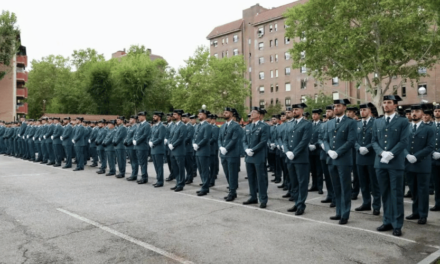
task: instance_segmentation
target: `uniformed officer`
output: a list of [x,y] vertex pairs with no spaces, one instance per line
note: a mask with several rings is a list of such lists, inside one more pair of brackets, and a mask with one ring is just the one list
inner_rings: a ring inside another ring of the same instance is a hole
[[89,151],[90,145],[89,141],[92,130],[89,125],[90,125],[90,121],[83,120],[82,125],[84,128],[84,136],[86,143],[85,141],[84,152],[84,165],[86,165],[88,160],[90,160],[90,155]]
[[[360,191],[359,181],[359,178],[356,166],[353,166],[353,170],[352,189],[352,194],[351,199],[356,201]],[[346,114],[346,115],[352,119],[358,121],[357,114],[359,111],[358,107],[347,107]],[[356,164],[356,155],[353,155],[353,164]]]
[[[357,123],[357,140],[355,144],[356,168],[358,172],[360,189],[362,194],[363,202],[361,206],[354,209],[357,211],[371,211],[371,204],[373,208],[373,215],[379,215],[380,213],[381,201],[379,185],[374,167],[375,153],[372,144],[373,125],[375,120],[371,117],[373,112],[370,110],[375,108],[373,104],[369,103],[360,105],[360,112],[362,120]],[[371,196],[373,196],[373,200],[372,202]]]
[[107,126],[108,130],[104,139],[102,142],[102,146],[104,147],[107,161],[108,162],[109,172],[104,176],[112,176],[116,175],[116,170],[115,166],[116,156],[115,147],[113,142],[116,132],[115,126],[116,124],[116,120],[109,120],[107,124]]
[[[195,155],[195,151],[193,151],[192,144],[192,137],[191,140],[191,145],[190,147],[192,151],[193,157],[192,159],[193,163],[192,162],[193,166],[191,167],[193,167],[192,172],[193,170],[193,174],[192,178],[198,177],[197,176],[197,163]],[[194,129],[194,134],[198,125],[197,120],[197,116],[195,115],[191,115],[190,118],[191,125],[192,125]]]
[[278,135],[277,132],[281,115],[277,114],[273,115],[272,116],[272,126],[270,127],[269,144],[269,153],[273,152],[273,157],[275,166],[274,168],[274,172],[273,176],[275,176],[275,178],[270,182],[274,182],[276,184],[277,184],[281,182],[281,178],[282,172],[280,151],[277,147],[277,139]]
[[411,113],[411,108],[407,108],[406,110],[405,108],[405,115],[409,122],[413,121],[412,120]]
[[260,202],[260,208],[266,208],[268,200],[267,192],[268,184],[266,165],[266,155],[268,136],[268,126],[264,122],[260,122],[260,109],[257,107],[252,107],[250,120],[253,121],[246,126],[245,134],[243,138],[243,144],[246,154],[245,160],[251,198],[244,202],[245,205],[254,204],[258,204],[257,193],[257,189]]
[[86,141],[84,137],[85,135],[85,129],[81,124],[83,120],[83,118],[81,117],[77,117],[76,119],[76,123],[77,123],[75,132],[72,141],[73,144],[75,149],[77,161],[77,165],[74,171],[84,170],[84,163],[85,165],[84,156],[84,149],[86,145]]
[[435,194],[435,204],[431,209],[430,207],[430,211],[440,211],[440,104],[438,104],[434,106],[434,114],[435,122],[433,126],[435,130],[435,146],[434,151],[432,154],[432,171],[431,176],[434,180],[435,184],[434,186]]
[[167,141],[168,145],[167,146],[170,151],[171,158],[171,162],[173,173],[176,179],[176,185],[170,189],[178,192],[182,191],[185,185],[185,158],[186,154],[185,143],[187,129],[185,125],[181,120],[184,111],[176,108],[173,112],[173,119],[176,121],[172,128],[169,135],[169,139]]
[[125,117],[123,116],[118,116],[116,120],[117,129],[116,127],[115,130],[114,136],[112,142],[113,143],[116,154],[116,156],[119,172],[116,176],[116,178],[123,178],[125,177],[126,167],[126,152],[124,144],[124,140],[126,137],[127,133],[127,129],[124,125]]
[[26,154],[26,145],[24,140],[24,136],[27,129],[27,125],[25,117],[20,117],[20,120],[21,124],[18,129],[16,129],[18,132],[18,137],[16,137],[17,147],[16,149],[18,154],[18,157],[23,158],[25,158]]
[[277,156],[276,149],[276,145],[275,140],[277,135],[276,134],[277,116],[276,114],[271,117],[269,125],[269,137],[267,145],[268,149],[268,160],[269,168],[268,172],[273,172],[273,176],[276,178],[270,181],[273,182],[277,181],[278,184],[281,180],[277,178],[276,159],[276,154]]
[[224,199],[229,202],[234,200],[237,196],[236,191],[238,187],[238,171],[240,160],[240,146],[238,145],[240,134],[241,127],[237,123],[233,121],[233,117],[234,113],[233,108],[227,107],[224,109],[223,118],[225,119],[225,123],[220,128],[218,140],[218,144],[220,151],[221,163],[228,183],[229,189],[229,193]]
[[326,106],[326,112],[325,117],[326,121],[321,124],[320,131],[318,137],[318,141],[320,144],[322,150],[320,155],[321,165],[324,175],[324,180],[326,185],[327,191],[327,195],[326,199],[322,200],[321,199],[321,203],[330,203],[330,208],[336,207],[335,202],[335,194],[333,189],[333,185],[331,179],[329,171],[329,167],[327,163],[327,154],[324,150],[324,144],[323,144],[325,136],[328,123],[328,121],[333,119],[334,117],[333,105],[328,105],[330,106]]
[[66,162],[65,166],[61,167],[64,169],[71,168],[72,166],[72,148],[73,144],[72,140],[73,136],[73,128],[70,123],[70,117],[67,117],[63,119],[64,125],[63,132],[60,138],[62,142],[62,146],[63,146],[66,158]]
[[409,125],[408,120],[397,115],[396,110],[398,103],[402,99],[396,95],[385,95],[382,104],[385,114],[383,118],[376,119],[373,126],[373,131],[372,144],[376,154],[375,163],[376,174],[378,179],[383,205],[383,225],[377,228],[378,231],[386,231],[393,230],[393,236],[401,236],[401,229],[403,225],[404,210],[403,201],[403,175],[405,167],[405,157],[404,150],[408,144],[409,130]]
[[105,174],[105,171],[107,167],[107,160],[104,146],[102,144],[107,134],[108,130],[105,126],[106,121],[107,120],[103,119],[99,121],[98,122],[99,131],[95,142],[97,146],[97,151],[101,162],[101,166],[99,169],[96,173],[99,174]]
[[309,153],[309,145],[312,134],[312,124],[306,120],[305,121],[303,116],[304,112],[304,108],[308,106],[303,103],[292,105],[292,110],[294,121],[288,123],[283,138],[283,149],[286,154],[288,170],[290,179],[290,192],[291,196],[295,202],[295,205],[287,211],[291,212],[295,212],[296,215],[302,215],[306,207],[305,202],[307,198],[310,174]]
[[141,179],[136,182],[139,184],[144,184],[148,183],[148,172],[147,170],[148,162],[147,162],[149,150],[149,146],[148,142],[150,141],[151,133],[151,129],[150,125],[146,120],[146,112],[138,112],[138,116],[140,123],[137,128],[134,135],[133,139],[133,143],[141,170]]
[[4,121],[0,120],[0,154],[5,154],[6,152],[5,141],[3,137],[6,131],[6,129]]
[[48,124],[45,133],[45,135],[43,136],[45,140],[46,148],[48,155],[48,161],[47,165],[54,165],[55,163],[55,154],[54,154],[51,136],[52,136],[54,128],[53,119],[54,118],[50,117],[47,120]]
[[165,148],[167,159],[168,169],[170,173],[170,175],[164,180],[167,181],[171,181],[175,179],[176,178],[174,174],[173,173],[173,167],[171,164],[171,150],[167,147],[168,145],[168,139],[172,129],[174,128],[174,120],[173,113],[168,113],[167,116],[167,135],[166,133],[164,142],[165,144]]
[[[291,106],[287,106],[286,111],[281,113],[281,123],[277,128],[276,134],[277,136],[276,140],[277,148],[277,149],[279,153],[279,161],[280,161],[283,178],[283,184],[277,187],[281,188],[285,191],[289,189],[290,183],[289,175],[287,167],[287,162],[286,160],[287,158],[285,154],[282,149],[283,143],[283,136],[285,132],[285,128],[287,127],[287,122],[291,120],[292,119],[290,115],[289,116],[286,114],[291,113]],[[291,193],[287,193],[285,198],[289,198]]]
[[217,179],[218,169],[218,167],[217,169],[219,157],[218,156],[218,148],[219,150],[218,144],[219,128],[216,124],[216,115],[212,114],[208,117],[207,122],[212,126],[211,130],[210,149],[210,165],[209,169],[210,173],[210,187],[216,186],[215,185],[215,180]]
[[164,176],[163,169],[165,150],[164,140],[167,132],[166,127],[162,123],[162,118],[164,114],[163,112],[155,111],[153,114],[153,122],[154,124],[152,128],[151,137],[149,143],[150,148],[154,166],[155,168],[157,181],[152,185],[156,188],[162,187],[164,183]]
[[52,136],[51,135],[53,149],[55,158],[55,162],[54,167],[60,167],[61,165],[64,150],[63,149],[61,138],[60,138],[63,134],[63,128],[60,123],[60,118],[54,118],[53,123],[54,121],[54,126]]
[[412,115],[412,120],[410,128],[410,142],[403,151],[406,158],[406,162],[405,169],[409,187],[411,191],[413,203],[412,210],[412,214],[406,217],[407,220],[418,220],[418,224],[426,224],[428,215],[429,203],[429,185],[432,165],[431,154],[435,148],[435,132],[432,126],[422,121],[424,113],[422,105],[411,105]]
[[93,129],[92,130],[89,137],[89,152],[92,159],[92,165],[91,163],[90,167],[97,167],[98,165],[98,161],[99,161],[98,157],[96,141],[98,135],[99,129],[99,127],[95,125],[98,123],[96,121],[92,121],[89,126]]
[[189,184],[193,183],[193,179],[194,173],[193,171],[194,167],[194,150],[192,146],[192,142],[194,135],[195,131],[194,126],[189,122],[190,120],[190,116],[192,116],[188,113],[186,113],[182,115],[182,121],[185,125],[187,129],[187,132],[185,140],[185,148],[186,152],[185,159],[185,165],[186,173],[185,184]]
[[32,119],[30,119],[28,123],[28,127],[25,133],[25,137],[24,141],[27,146],[26,151],[27,149],[27,153],[26,155],[28,160],[33,161],[35,160],[35,151],[33,141],[33,137],[35,133],[36,130],[34,124],[34,120]]
[[326,127],[325,135],[323,140],[325,152],[328,156],[327,161],[329,165],[329,171],[335,194],[336,215],[329,218],[332,220],[339,220],[339,224],[343,225],[347,223],[350,215],[351,205],[351,173],[353,165],[353,151],[356,140],[356,121],[353,120],[345,115],[346,105],[351,103],[348,99],[339,99],[334,101],[334,108],[333,108],[336,118],[329,121]]
[[319,194],[323,194],[323,172],[320,159],[321,149],[318,139],[321,123],[320,119],[320,115],[323,111],[320,109],[312,109],[312,134],[311,139],[309,145],[309,149],[310,167],[312,178],[312,184],[310,189],[308,190],[309,192],[318,191]]
[[193,147],[196,152],[195,155],[196,155],[197,165],[202,182],[201,189],[197,192],[198,196],[203,196],[210,192],[209,191],[211,181],[210,176],[210,165],[211,147],[210,143],[212,138],[212,127],[207,121],[210,112],[204,109],[200,109],[198,114],[198,118],[200,122],[195,131],[193,141]]
[[133,181],[137,180],[138,174],[138,167],[139,169],[138,159],[136,154],[136,150],[134,148],[133,141],[134,135],[138,127],[137,120],[137,115],[134,115],[130,117],[129,123],[130,125],[127,132],[127,135],[124,141],[124,144],[129,157],[132,170],[131,176],[126,179],[128,181]]
[[[36,122],[36,131],[34,134],[33,139],[36,151],[38,153],[37,157],[34,162],[40,162],[42,161],[42,157],[41,142],[39,139],[42,129],[41,123],[41,119],[38,119]],[[0,136],[1,138],[1,134],[0,132]]]

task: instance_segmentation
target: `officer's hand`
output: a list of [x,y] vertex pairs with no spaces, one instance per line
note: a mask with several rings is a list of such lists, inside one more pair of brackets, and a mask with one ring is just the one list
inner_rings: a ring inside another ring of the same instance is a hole
[[26,137],[28,140],[29,136],[29,135],[27,135]]
[[281,150],[280,146],[278,145],[277,144],[277,149],[280,150]]
[[168,144],[169,149],[172,150],[174,149],[174,146],[172,144]]
[[63,140],[63,138],[64,137],[60,136],[60,139]]
[[193,147],[196,152],[199,148],[200,147],[196,144],[193,144]]
[[252,157],[254,154],[255,153],[251,150],[253,149],[246,149],[245,151],[248,156]]
[[438,152],[433,152],[432,157],[434,157],[432,158],[436,160],[440,159],[440,153]]
[[335,151],[331,150],[330,150],[327,152],[329,156],[333,159],[335,159],[339,156],[338,155]]
[[91,140],[89,138],[88,142],[91,143]]
[[293,160],[294,159],[294,155],[293,152],[289,151],[286,153],[286,155],[289,160]]
[[314,145],[309,145],[309,150],[312,151],[316,150],[316,146]]
[[54,138],[54,136],[51,136],[52,141]]
[[382,157],[382,158],[388,161],[387,163],[394,158],[394,156],[392,152],[385,151],[381,153]]
[[323,143],[320,145],[323,150],[325,149],[325,147]]
[[149,143],[150,148],[153,148],[153,144],[150,140]]
[[361,155],[367,155],[365,154],[369,153],[368,149],[365,147],[361,147],[360,146],[359,151]]
[[76,144],[75,143],[75,140],[73,139],[72,138],[72,143]]
[[18,134],[18,137],[20,137],[20,134]]
[[272,150],[274,150],[276,147],[277,146],[273,143],[270,144]]
[[220,147],[220,150],[222,155],[226,155],[227,153],[227,152],[226,148],[222,147]]
[[136,145],[136,141],[134,140],[133,140],[133,145],[137,146]]
[[164,144],[167,144],[168,140],[167,142],[167,139],[164,139]]
[[46,136],[44,134],[43,138],[46,139]]
[[35,141],[35,137],[33,137],[34,142]]
[[408,162],[412,163],[412,164],[417,162],[417,158],[413,155],[408,154],[406,157],[406,158],[408,161]]
[[39,138],[39,141],[41,141],[41,138]]

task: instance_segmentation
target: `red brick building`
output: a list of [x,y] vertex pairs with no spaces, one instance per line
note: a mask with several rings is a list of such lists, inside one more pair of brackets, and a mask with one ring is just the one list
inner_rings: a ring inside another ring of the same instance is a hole
[[9,69],[7,69],[8,72],[0,82],[0,120],[9,121],[17,120],[28,113],[28,105],[24,101],[28,95],[28,90],[26,87],[26,83],[28,79],[28,73],[26,69],[28,62],[25,46],[20,46],[19,51],[13,58]]
[[[355,83],[340,81],[337,77],[322,84],[309,75],[306,68],[298,69],[292,69],[292,61],[288,52],[294,41],[300,41],[299,39],[293,40],[285,37],[285,19],[283,15],[288,8],[305,3],[309,0],[300,0],[282,6],[270,9],[262,7],[258,4],[244,10],[241,19],[219,26],[215,27],[207,37],[210,42],[210,55],[220,58],[238,55],[243,55],[248,69],[246,77],[251,83],[251,98],[247,99],[246,106],[262,106],[267,107],[272,104],[279,102],[283,105],[288,105],[299,102],[306,96],[316,96],[321,90],[328,94],[332,94],[336,98],[344,98],[348,97],[358,99],[358,103],[372,100],[370,96],[362,86],[359,90]],[[419,103],[422,99],[432,102],[440,102],[440,69],[437,67],[431,70],[419,69],[426,72],[429,76],[421,79],[419,83],[414,83],[412,88],[411,82],[398,77],[393,80],[391,86],[402,99],[401,105],[408,105]],[[418,87],[425,87],[428,92],[424,95],[419,95]]]

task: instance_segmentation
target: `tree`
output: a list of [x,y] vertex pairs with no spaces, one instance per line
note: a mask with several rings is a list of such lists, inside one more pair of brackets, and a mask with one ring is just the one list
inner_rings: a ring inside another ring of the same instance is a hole
[[322,90],[317,94],[319,95],[315,98],[311,96],[306,96],[305,101],[304,103],[308,106],[305,108],[305,112],[307,112],[312,115],[312,110],[315,109],[322,109],[324,114],[326,110],[326,106],[331,105],[333,105],[333,100],[332,96],[326,95]]
[[270,118],[273,116],[271,115],[279,114],[281,113],[283,109],[283,105],[279,102],[274,105],[272,104],[268,106],[266,110],[267,110],[267,117]]
[[14,56],[18,51],[20,45],[19,38],[20,32],[17,26],[16,27],[17,18],[15,14],[8,11],[2,11],[0,18],[0,65],[5,65],[0,68],[0,80],[5,76],[10,68],[11,62]]
[[97,114],[108,115],[114,113],[116,108],[120,107],[120,102],[111,99],[116,96],[120,98],[121,95],[114,92],[115,85],[111,76],[113,68],[116,62],[114,59],[109,61],[96,62],[91,65],[89,74],[88,75],[88,84],[87,91],[91,96],[94,102],[97,106]]
[[242,56],[235,56],[227,58],[218,59],[209,55],[209,50],[205,47],[200,47],[196,49],[195,54],[186,61],[186,66],[179,69],[176,88],[172,92],[171,104],[176,108],[183,109],[191,113],[196,113],[205,104],[208,110],[214,113],[220,113],[225,106],[236,108],[242,116],[244,112],[243,104],[245,99],[249,93],[248,87],[249,83],[244,77],[246,70],[245,63]]
[[373,102],[376,106],[381,106],[383,95],[390,91],[390,85],[394,76],[417,80],[423,75],[419,73],[419,68],[431,68],[439,60],[440,48],[440,35],[436,24],[439,14],[429,7],[430,0],[311,0],[305,4],[293,7],[286,12],[287,37],[299,39],[290,51],[293,61],[293,68],[307,66],[309,73],[318,80],[325,81],[335,77],[345,81],[355,82],[358,87],[363,86],[372,94]]
[[98,54],[98,52],[94,49],[88,48],[85,50],[74,50],[72,56],[71,62],[73,65],[78,70],[82,67],[89,63],[100,62],[105,61],[105,58],[103,54]]

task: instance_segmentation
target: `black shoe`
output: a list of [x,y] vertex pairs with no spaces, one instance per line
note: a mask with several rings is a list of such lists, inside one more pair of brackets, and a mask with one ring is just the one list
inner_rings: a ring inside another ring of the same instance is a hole
[[43,161],[41,162],[40,163],[40,164],[44,164],[48,163]]
[[80,171],[84,169],[76,168],[72,171]]
[[49,166],[52,165],[56,164],[52,162],[46,164]]
[[95,172],[98,174],[105,174],[105,171],[104,170],[100,170],[100,171]]
[[430,190],[429,193],[429,195],[434,195],[434,190]]
[[246,179],[248,179],[247,175],[245,178]]
[[332,203],[332,199],[330,198],[326,198],[325,200],[321,200],[321,203]]
[[294,197],[290,197],[289,200],[290,201],[294,202],[294,200],[295,202]]
[[57,164],[53,165],[53,167],[61,167],[61,165],[60,164]]
[[125,175],[121,174],[119,174],[115,177],[118,178],[125,178]]
[[415,214],[412,214],[408,216],[405,218],[408,220],[415,220],[420,219],[420,216]]
[[279,186],[276,187],[280,188],[284,188],[284,184],[283,184]]
[[357,200],[358,199],[357,195],[352,195],[351,198],[351,200]]
[[424,218],[420,218],[417,223],[421,225],[423,225],[427,223],[427,218],[423,217]]
[[267,207],[267,204],[265,203],[261,203],[259,207],[263,209]]
[[170,190],[174,190],[177,189],[177,186],[170,188]]
[[178,187],[173,191],[178,192],[179,192],[183,190],[183,188],[182,187]]
[[381,232],[393,230],[393,228],[391,224],[385,225],[384,224],[382,225],[381,226],[377,228],[377,231]]
[[129,177],[125,179],[128,181],[133,181],[137,180],[137,177]]
[[286,211],[291,212],[296,212],[297,211],[297,207],[295,204],[294,206]]
[[319,189],[318,194],[322,195],[324,193],[321,189],[320,191]]
[[105,176],[115,176],[115,174],[113,173],[109,173],[105,174]]
[[440,206],[435,206],[431,208],[430,207],[430,211],[440,211]]
[[154,184],[154,186],[153,184],[154,188],[158,188],[163,187],[163,184]]
[[207,195],[207,192],[199,192],[198,191],[197,196],[203,196]]
[[277,184],[281,183],[281,180],[275,180],[274,183]]
[[380,215],[380,210],[373,210],[373,215],[377,215],[375,216]]
[[341,216],[335,215],[337,216],[334,216],[330,217],[330,220],[341,220]]
[[235,193],[235,195],[229,194],[226,198],[225,200],[228,202],[234,201],[237,196]]
[[283,191],[288,191],[288,187],[286,186],[284,186],[283,189]]
[[271,182],[275,182],[277,180],[274,179],[272,180],[271,181]]
[[339,222],[340,225],[344,225],[347,224],[348,220],[349,219],[341,218]]
[[284,198],[290,198],[291,196],[291,194],[289,193],[286,194],[281,197]]
[[168,182],[173,180],[175,180],[169,177],[164,180]]
[[72,168],[71,167],[71,166],[63,166],[62,169]]
[[409,191],[403,196],[406,198],[411,198],[412,197],[412,193]]
[[396,236],[401,236],[402,234],[401,229],[394,229],[393,231],[393,235]]
[[146,179],[140,179],[142,180],[138,180],[137,183],[138,184],[144,184],[148,183],[148,180]]
[[192,184],[194,182],[192,181],[186,181],[185,184]]
[[331,208],[335,208],[337,206],[333,203],[332,203],[328,206]]
[[215,185],[215,183],[211,183],[210,186],[210,187],[214,187]]
[[359,207],[355,208],[355,211],[371,211],[371,206],[366,205],[362,205]]
[[256,200],[250,200],[243,202],[243,205],[258,204],[258,201]]
[[304,214],[304,210],[302,209],[298,209],[295,214],[296,215],[298,216]]
[[90,167],[97,167],[99,165],[95,164],[91,164],[93,165],[90,165]]
[[308,192],[311,192],[318,191],[317,187],[313,187],[309,189]]

